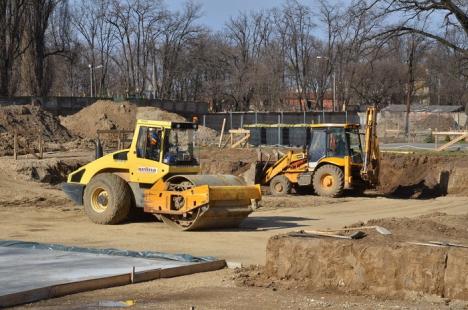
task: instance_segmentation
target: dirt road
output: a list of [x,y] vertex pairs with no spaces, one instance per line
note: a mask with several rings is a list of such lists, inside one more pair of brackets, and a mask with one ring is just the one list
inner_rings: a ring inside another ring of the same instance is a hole
[[199,232],[182,232],[173,230],[162,223],[155,222],[151,219],[147,222],[135,222],[113,226],[103,226],[94,224],[89,221],[82,210],[69,204],[46,207],[0,207],[0,239],[12,239],[97,247],[112,247],[137,250],[149,250],[176,253],[186,253],[203,256],[209,255],[244,264],[264,264],[266,241],[273,235],[293,230],[320,228],[337,228],[350,224],[371,219],[389,217],[409,217],[436,212],[445,212],[451,214],[467,213],[466,197],[446,197],[428,200],[402,200],[383,198],[365,198],[357,197],[334,200],[324,199],[314,196],[295,196],[280,198],[266,197],[264,203],[265,207],[252,214],[242,225],[241,229]]

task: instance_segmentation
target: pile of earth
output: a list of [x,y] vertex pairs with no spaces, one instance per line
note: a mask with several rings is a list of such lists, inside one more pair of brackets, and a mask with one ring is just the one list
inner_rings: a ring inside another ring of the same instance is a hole
[[18,138],[19,154],[30,153],[29,149],[38,148],[38,142],[40,136],[44,142],[63,143],[70,140],[72,136],[66,128],[61,125],[58,118],[37,105],[23,105],[19,106],[11,105],[9,106],[0,107],[0,156],[12,155],[14,146],[14,132],[17,132]]
[[[92,139],[96,138],[96,130],[111,130],[115,129],[124,130],[133,130],[137,119],[155,120],[181,122],[186,121],[184,117],[178,114],[169,112],[155,107],[151,107],[147,106],[141,107],[126,101],[122,102],[115,102],[108,100],[100,100],[89,106],[70,116],[60,118],[62,124],[72,133],[82,138]],[[217,131],[201,126],[198,131],[198,140],[201,145],[207,145],[216,142]]]
[[456,155],[450,156],[427,154],[401,154],[383,153],[381,162],[379,180],[380,184],[378,188],[380,193],[404,198],[430,198],[448,194],[453,195],[465,196],[468,195],[468,157],[463,155]]
[[96,138],[96,131],[100,130],[121,129],[132,130],[135,124],[136,112],[136,106],[125,102],[119,103],[115,103],[112,101],[99,100],[93,104],[84,108],[78,112],[70,116],[60,117],[61,124],[67,128],[71,133],[82,138],[92,139]]
[[[251,267],[239,270],[235,278],[238,285],[288,289],[303,289],[315,291],[331,290],[349,293],[378,295],[384,297],[406,297],[427,295],[468,300],[468,283],[465,276],[468,271],[467,249],[462,247],[446,246],[437,246],[429,242],[438,242],[454,244],[466,244],[468,240],[466,225],[468,214],[460,215],[450,215],[443,213],[436,213],[413,218],[398,218],[371,220],[351,227],[379,225],[391,231],[392,235],[382,235],[371,229],[362,229],[368,235],[358,240],[346,240],[301,234],[289,234],[274,236],[268,241],[265,267]],[[353,231],[345,231],[339,234],[350,235]]]
[[447,130],[448,131],[452,129],[456,129],[458,126],[456,121],[450,116],[446,116],[433,114],[429,114],[428,116],[418,121],[413,122],[412,124],[416,130],[425,130],[429,129],[443,131]]
[[[411,141],[424,143],[433,138],[431,135],[431,131],[449,131],[457,129],[464,124],[458,124],[453,117],[447,114],[437,115],[439,114],[430,113],[421,116],[419,113],[411,113],[409,121],[409,132]],[[408,140],[404,133],[406,121],[404,113],[400,114],[383,113],[379,119],[377,130],[377,132],[381,142],[388,143],[394,143],[403,142]]]
[[227,148],[221,149],[217,147],[207,147],[202,150],[199,155],[202,174],[231,174],[240,176],[249,170],[256,159],[257,155],[256,150],[252,149],[233,149]]

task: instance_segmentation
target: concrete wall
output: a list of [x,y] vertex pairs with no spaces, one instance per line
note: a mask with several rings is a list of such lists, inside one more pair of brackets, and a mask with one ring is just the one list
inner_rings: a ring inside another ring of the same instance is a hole
[[[76,113],[83,108],[92,104],[101,98],[84,97],[15,97],[13,98],[0,98],[0,106],[12,105],[19,105],[30,104],[35,99],[40,102],[43,108],[57,115],[68,115]],[[141,106],[152,106],[161,108],[168,111],[177,113],[187,117],[204,114],[208,113],[208,104],[204,102],[191,102],[167,100],[155,99],[125,99],[128,101]],[[104,100],[112,100],[112,98],[102,98]]]

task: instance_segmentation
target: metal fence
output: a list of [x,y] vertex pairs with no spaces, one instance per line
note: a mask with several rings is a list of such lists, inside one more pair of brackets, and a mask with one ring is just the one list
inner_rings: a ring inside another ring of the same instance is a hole
[[225,130],[235,129],[244,127],[245,125],[264,124],[268,125],[279,124],[287,124],[291,125],[300,124],[329,123],[360,123],[359,115],[355,112],[331,112],[319,111],[317,112],[237,112],[211,113],[202,115],[199,120],[202,125],[216,130],[221,131],[223,120],[226,119]]
[[[0,97],[0,106],[13,105],[22,105],[29,104],[35,101],[41,104],[44,109],[56,115],[68,115],[73,114],[94,103],[98,100],[113,100],[118,104],[122,99],[106,98],[84,97],[14,97],[10,98]],[[208,113],[209,105],[205,102],[177,101],[173,100],[153,99],[137,99],[131,98],[129,99],[123,99],[140,106],[148,106],[157,107],[168,111],[177,113],[189,118],[193,116],[200,115]]]

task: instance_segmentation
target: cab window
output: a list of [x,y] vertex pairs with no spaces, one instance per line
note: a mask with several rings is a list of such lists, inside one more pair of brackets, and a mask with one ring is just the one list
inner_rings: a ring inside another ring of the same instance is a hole
[[309,148],[309,161],[312,162],[317,162],[326,155],[326,130],[324,129],[320,129],[316,130],[312,130],[311,134],[312,134],[310,147]]
[[155,127],[140,127],[138,139],[137,144],[137,158],[143,158],[156,161],[160,161],[162,145],[162,129]]
[[328,156],[333,157],[343,157],[347,155],[346,140],[344,128],[329,128],[328,133]]

